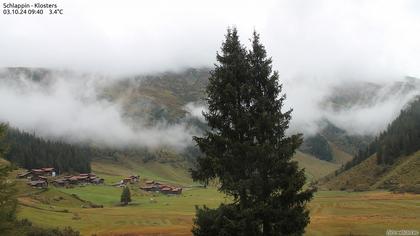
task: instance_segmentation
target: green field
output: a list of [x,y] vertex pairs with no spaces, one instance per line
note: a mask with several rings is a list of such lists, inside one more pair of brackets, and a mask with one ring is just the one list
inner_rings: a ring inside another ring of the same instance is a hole
[[[133,203],[124,207],[118,205],[122,188],[108,185],[77,187],[68,189],[51,187],[46,191],[28,188],[23,181],[18,180],[19,194],[19,204],[18,218],[29,218],[36,225],[47,227],[58,227],[71,226],[86,235],[190,235],[196,205],[206,205],[210,207],[216,207],[222,202],[230,201],[214,188],[202,188],[193,184],[185,170],[157,163],[146,164],[148,170],[144,170],[145,166],[131,165],[126,166],[108,162],[94,162],[93,167],[95,172],[99,175],[105,177],[107,185],[117,181],[124,176],[135,173],[141,173],[143,178],[165,180],[172,184],[186,186],[181,196],[168,196],[160,194],[144,192],[138,189],[139,184],[131,185]],[[386,229],[409,229],[420,230],[420,195],[408,194],[393,194],[388,192],[376,191],[364,192],[322,191],[317,193],[314,199],[309,205],[311,212],[311,223],[308,227],[306,235],[385,235]],[[103,206],[103,208],[90,208],[90,203]],[[158,173],[164,173],[162,178]]]
[[[117,187],[105,186],[92,186],[88,187],[81,187],[70,189],[59,189],[53,188],[39,195],[51,195],[47,201],[42,201],[24,198],[19,199],[26,205],[21,205],[19,212],[19,217],[29,219],[38,225],[48,227],[57,226],[62,227],[69,225],[79,230],[85,235],[97,234],[101,235],[133,232],[140,233],[175,232],[188,234],[191,227],[192,219],[195,205],[205,204],[209,206],[214,207],[224,200],[223,196],[213,189],[202,189],[198,188],[185,190],[181,196],[167,196],[160,194],[156,194],[140,193],[140,189],[132,188],[132,196],[133,202],[128,206],[122,207],[118,205],[121,189]],[[96,204],[103,204],[104,208],[82,208],[85,203],[73,197],[71,194],[76,194],[79,198],[93,202]],[[58,196],[63,196],[63,200],[58,201],[52,200]]]
[[[213,188],[208,189],[198,188],[187,189],[181,196],[167,196],[160,194],[153,194],[143,193],[133,188],[133,201],[131,205],[124,207],[118,206],[119,197],[121,192],[120,188],[108,186],[90,186],[69,189],[53,188],[36,196],[20,198],[19,217],[29,219],[38,225],[48,227],[56,226],[61,227],[69,225],[81,231],[83,235],[119,235],[127,233],[134,235],[147,235],[157,233],[164,235],[190,235],[190,232],[195,205],[205,204],[211,207],[215,207],[221,202],[229,201]],[[357,193],[325,191],[317,193],[310,205],[311,213],[311,223],[307,229],[307,235],[384,235],[387,229],[413,229],[420,230],[420,195],[406,194],[394,194],[386,192],[371,192]],[[70,195],[75,193],[81,199],[104,205],[104,208],[81,208],[85,203]],[[55,200],[60,196],[63,200]]]
[[420,195],[410,194],[395,194],[387,192],[376,191],[366,192],[351,192],[329,191],[323,191],[318,193],[310,205],[311,211],[311,223],[307,229],[307,235],[385,235],[387,229],[407,229],[420,231]]

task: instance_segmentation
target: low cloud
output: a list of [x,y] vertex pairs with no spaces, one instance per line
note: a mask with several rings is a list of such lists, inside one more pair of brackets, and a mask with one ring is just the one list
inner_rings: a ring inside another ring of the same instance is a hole
[[351,134],[360,135],[376,135],[380,132],[386,129],[387,125],[398,116],[400,112],[412,99],[420,94],[420,85],[418,80],[414,80],[402,79],[396,82],[388,81],[381,83],[365,81],[355,80],[345,83],[338,81],[327,83],[314,79],[299,79],[295,81],[286,81],[284,84],[284,91],[288,94],[285,106],[293,108],[291,124],[291,132],[301,132],[309,136],[313,135],[320,131],[325,125],[324,121],[328,121]]
[[[47,73],[41,81],[36,81],[29,79],[27,74],[10,74],[8,70],[2,70],[0,74],[0,121],[9,123],[12,127],[16,127],[36,134],[46,138],[59,139],[74,143],[84,142],[115,147],[127,147],[131,146],[153,148],[165,146],[176,149],[181,149],[192,144],[192,136],[201,134],[197,129],[188,122],[189,118],[193,118],[205,123],[202,113],[208,110],[200,101],[187,103],[183,108],[186,112],[186,119],[182,119],[177,123],[167,123],[164,119],[153,123],[147,118],[149,114],[144,114],[144,119],[138,113],[135,119],[124,116],[125,112],[118,99],[110,100],[103,97],[101,92],[113,85],[118,78],[92,74],[80,74],[72,72],[57,72]],[[300,132],[307,136],[313,135],[320,131],[327,120],[350,134],[375,135],[386,128],[391,121],[396,118],[402,108],[414,97],[419,94],[420,86],[417,80],[404,80],[397,82],[374,83],[365,81],[352,81],[344,83],[338,81],[327,83],[317,79],[297,78],[293,80],[282,80],[287,98],[283,111],[293,107],[292,118],[289,133]]]
[[95,76],[88,77],[77,75],[54,74],[44,83],[34,82],[22,76],[18,78],[4,78],[9,76],[3,73],[0,79],[0,121],[7,122],[12,126],[35,133],[46,138],[60,139],[75,143],[80,142],[87,142],[114,147],[135,146],[154,148],[161,146],[166,146],[180,149],[191,144],[191,136],[196,134],[195,130],[187,127],[184,123],[170,125],[164,122],[150,126],[141,120],[137,120],[135,127],[129,126],[122,115],[122,108],[116,103],[112,103],[103,99],[98,99],[98,89],[110,82],[107,78]]
[[205,105],[197,103],[198,102],[190,102],[185,105],[184,108],[188,115],[188,116],[199,119],[200,121],[205,122],[205,117],[203,116],[203,112],[207,112],[208,110]]

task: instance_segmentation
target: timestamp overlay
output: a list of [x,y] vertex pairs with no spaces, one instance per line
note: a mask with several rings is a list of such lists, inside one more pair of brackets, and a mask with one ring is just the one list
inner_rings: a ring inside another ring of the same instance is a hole
[[2,2],[1,5],[1,10],[0,14],[3,15],[63,15],[65,12],[63,8],[61,8],[59,4],[54,2],[48,3],[50,2],[36,3],[27,3],[21,2],[17,3],[11,2]]

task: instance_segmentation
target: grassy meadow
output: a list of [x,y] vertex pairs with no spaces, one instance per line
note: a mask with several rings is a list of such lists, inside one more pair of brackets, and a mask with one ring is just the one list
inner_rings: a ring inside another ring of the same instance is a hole
[[[194,214],[195,205],[207,205],[215,208],[219,203],[229,201],[213,188],[194,188],[185,190],[181,196],[167,196],[160,194],[154,194],[142,193],[138,190],[132,189],[133,201],[129,206],[122,207],[118,205],[121,189],[116,187],[106,186],[90,186],[70,189],[51,188],[47,191],[38,195],[43,197],[20,198],[19,218],[28,218],[36,224],[47,227],[55,226],[62,227],[69,225],[81,231],[83,235],[155,235],[190,235],[190,231]],[[317,193],[310,205],[311,215],[311,223],[307,229],[307,235],[384,235],[387,229],[414,229],[419,230],[420,220],[420,196],[412,194],[394,194],[386,192],[362,192],[364,193],[323,191]],[[77,199],[79,198],[99,204],[103,204],[104,208],[83,208],[84,202]],[[74,198],[72,194],[76,194],[78,198]],[[60,195],[63,200],[58,200]]]
[[[23,181],[18,180],[19,194],[19,203],[18,218],[29,218],[34,224],[47,227],[58,227],[71,226],[86,235],[190,235],[196,205],[206,205],[210,207],[217,207],[220,203],[230,201],[213,187],[207,188],[202,188],[195,185],[190,180],[183,182],[188,177],[188,173],[179,168],[172,168],[159,164],[149,164],[148,172],[142,172],[142,168],[133,165],[129,168],[106,162],[97,162],[93,164],[94,172],[106,179],[106,185],[95,186],[90,185],[71,188],[59,188],[51,187],[46,191],[28,188]],[[311,211],[311,223],[307,228],[307,235],[385,235],[386,229],[411,229],[420,230],[420,195],[408,194],[396,194],[380,191],[358,192],[330,191],[319,191],[309,206]],[[185,187],[181,196],[168,196],[156,193],[148,193],[138,189],[139,184],[131,185],[132,201],[130,205],[123,207],[118,204],[122,188],[107,185],[117,181],[127,174],[142,174],[144,179],[156,179],[176,185],[181,185]],[[90,203],[103,206],[103,208],[89,208]],[[167,168],[170,172],[161,172]],[[166,173],[161,178],[159,173]]]

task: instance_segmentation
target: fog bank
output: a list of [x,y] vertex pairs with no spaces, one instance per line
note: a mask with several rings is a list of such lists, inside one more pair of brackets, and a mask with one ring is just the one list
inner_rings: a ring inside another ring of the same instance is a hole
[[153,148],[164,146],[181,149],[192,143],[191,136],[198,133],[192,128],[188,128],[182,123],[169,125],[164,122],[151,126],[141,120],[137,120],[135,126],[130,126],[124,119],[122,109],[118,103],[112,103],[103,99],[98,99],[98,93],[101,88],[109,83],[109,78],[94,76],[90,77],[73,74],[65,74],[53,73],[50,78],[45,80],[45,83],[34,82],[23,76],[15,78],[3,73],[0,79],[0,121],[7,122],[10,126],[19,128],[47,138],[60,139],[73,143],[86,142],[114,147],[135,146]]

